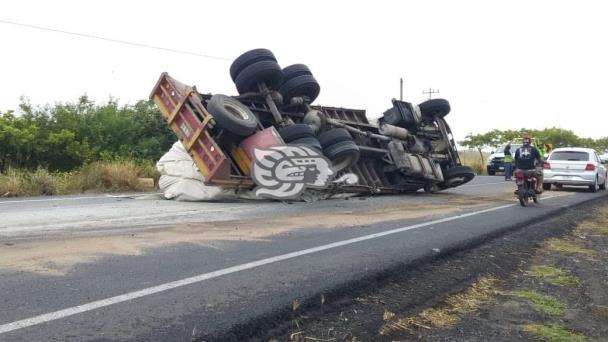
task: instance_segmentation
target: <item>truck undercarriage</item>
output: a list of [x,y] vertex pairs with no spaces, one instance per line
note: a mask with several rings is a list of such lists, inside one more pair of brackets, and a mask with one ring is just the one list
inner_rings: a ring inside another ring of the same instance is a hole
[[413,192],[423,189],[429,193],[465,184],[475,176],[473,170],[461,165],[450,127],[444,118],[450,111],[450,104],[444,99],[429,100],[418,105],[392,99],[392,105],[375,124],[369,121],[364,110],[359,110],[311,105],[321,89],[306,65],[298,64],[281,69],[270,51],[263,49],[248,51],[235,60],[230,70],[240,95],[232,97],[199,93],[196,88],[185,85],[163,73],[149,97],[157,104],[167,121],[195,162],[203,176],[204,184],[248,190],[256,186],[251,177],[253,159],[251,151],[252,147],[266,147],[270,143],[303,145],[313,148],[331,161],[331,167],[337,175],[354,174],[359,178],[356,184],[332,183],[320,192],[391,193]]

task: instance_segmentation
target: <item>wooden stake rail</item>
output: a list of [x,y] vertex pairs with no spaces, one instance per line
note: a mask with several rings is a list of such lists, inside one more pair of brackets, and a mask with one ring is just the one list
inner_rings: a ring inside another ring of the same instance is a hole
[[202,100],[194,88],[181,83],[171,77],[166,73],[162,73],[150,96],[158,107],[172,129],[193,159],[203,176],[205,185],[218,185],[230,187],[249,186],[253,184],[250,178],[231,174],[230,157],[223,151],[208,130],[214,126],[213,117],[206,110],[202,104]]

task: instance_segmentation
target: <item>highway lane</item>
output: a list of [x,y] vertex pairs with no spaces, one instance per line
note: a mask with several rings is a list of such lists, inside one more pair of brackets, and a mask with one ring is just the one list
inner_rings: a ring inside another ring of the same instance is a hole
[[[186,340],[192,337],[213,335],[257,316],[284,308],[295,299],[306,298],[397,264],[407,263],[483,237],[498,231],[560,210],[564,207],[604,195],[570,191],[548,192],[545,197],[554,196],[535,208],[521,208],[514,205],[513,183],[503,182],[500,177],[478,177],[472,184],[437,195],[418,194],[407,196],[325,201],[313,203],[176,203],[171,201],[137,200],[100,197],[0,204],[0,212],[10,218],[0,224],[0,306],[0,340],[20,341],[75,340]],[[153,227],[120,234],[120,226],[128,221],[104,223],[105,219],[125,215],[142,217],[149,213],[159,215],[149,219],[137,219],[143,228],[148,223]],[[27,228],[18,218],[20,211],[33,220],[35,228],[16,230],[7,222],[16,222]],[[60,229],[45,230],[44,221],[49,225],[65,224]],[[82,221],[93,222],[84,228],[79,226]],[[193,211],[179,216],[180,209]],[[31,325],[21,329],[19,324]]]
[[[0,225],[0,237],[9,238],[56,234],[71,232],[88,232],[116,230],[122,231],[131,230],[149,229],[153,226],[164,226],[184,222],[209,222],[224,221],[247,218],[272,216],[276,213],[286,214],[297,213],[303,210],[310,212],[318,212],[338,210],[342,208],[356,209],[369,206],[380,207],[394,201],[392,197],[379,197],[374,200],[357,205],[358,201],[347,202],[336,200],[313,203],[296,203],[289,205],[277,202],[267,202],[254,204],[244,201],[236,203],[197,203],[160,200],[158,195],[139,194],[101,195],[42,197],[32,198],[0,199],[0,214],[2,218]],[[471,184],[445,192],[466,195],[494,195],[492,186],[504,187],[506,183],[501,182],[500,177],[477,177]],[[440,202],[443,197],[423,196],[417,193],[416,201],[430,204]],[[411,196],[400,196],[399,200],[409,200]]]

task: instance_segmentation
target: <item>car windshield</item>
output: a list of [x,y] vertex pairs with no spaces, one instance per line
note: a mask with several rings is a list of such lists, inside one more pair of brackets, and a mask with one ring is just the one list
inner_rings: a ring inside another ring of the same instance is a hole
[[589,159],[589,155],[587,152],[571,151],[558,151],[553,153],[549,159],[551,160],[566,161],[588,161]]

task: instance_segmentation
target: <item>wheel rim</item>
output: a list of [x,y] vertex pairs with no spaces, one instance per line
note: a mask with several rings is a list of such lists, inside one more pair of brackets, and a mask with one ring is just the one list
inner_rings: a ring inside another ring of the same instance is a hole
[[336,172],[342,170],[346,168],[351,164],[353,159],[351,155],[346,155],[344,156],[340,156],[333,160],[332,163],[332,170]]
[[225,103],[224,106],[227,111],[233,116],[243,120],[247,120],[249,119],[249,115],[244,111],[240,108],[229,103]]
[[458,186],[467,182],[467,177],[463,176],[459,176],[451,178],[447,181],[447,183],[450,187],[454,187]]

